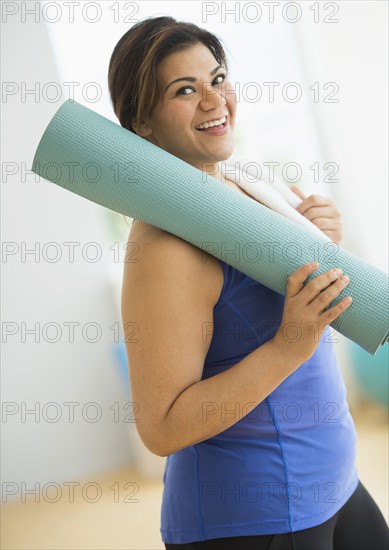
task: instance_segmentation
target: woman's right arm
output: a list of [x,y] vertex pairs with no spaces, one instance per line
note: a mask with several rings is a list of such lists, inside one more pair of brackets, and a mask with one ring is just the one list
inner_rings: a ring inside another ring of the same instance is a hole
[[[315,268],[307,264],[298,269],[289,278],[281,325],[274,338],[259,347],[234,366],[217,375],[201,380],[205,360],[212,337],[215,297],[206,283],[209,270],[202,251],[186,242],[162,231],[150,239],[139,240],[136,262],[125,264],[122,297],[122,317],[129,368],[132,400],[136,408],[136,426],[143,443],[154,454],[165,456],[210,438],[227,429],[246,415],[314,353],[324,328],[349,306],[344,300],[326,312],[322,311],[344,288],[338,281],[329,286],[335,279],[330,276],[329,272],[316,277],[304,287],[303,282]],[[282,337],[290,322],[299,324],[301,338],[293,343]]]

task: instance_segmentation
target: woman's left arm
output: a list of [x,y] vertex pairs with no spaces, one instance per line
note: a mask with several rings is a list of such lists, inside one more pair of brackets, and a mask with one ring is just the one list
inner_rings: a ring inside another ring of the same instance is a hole
[[342,239],[342,229],[341,214],[332,199],[316,194],[306,197],[298,187],[292,185],[291,190],[303,200],[296,209],[296,210],[324,232],[334,243],[339,244]]

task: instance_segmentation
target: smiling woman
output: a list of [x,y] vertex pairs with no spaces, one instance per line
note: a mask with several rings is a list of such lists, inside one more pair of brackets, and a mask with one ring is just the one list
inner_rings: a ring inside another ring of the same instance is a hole
[[[235,119],[236,99],[232,85],[227,79],[228,69],[227,60],[222,46],[218,38],[190,23],[177,23],[171,18],[150,18],[133,26],[118,42],[112,55],[109,70],[109,87],[115,112],[122,126],[138,134],[196,167],[202,170],[205,162],[209,162],[208,170],[215,168],[215,177],[221,179],[215,164],[215,154],[219,161],[229,158],[233,149],[233,138],[232,131]],[[223,139],[210,139],[214,136],[224,136]]]
[[[129,242],[137,245],[137,262],[125,263],[122,296],[122,312],[132,396],[138,408],[137,431],[148,450],[166,458],[160,533],[167,549],[231,549],[358,550],[387,548],[388,529],[383,516],[358,477],[355,465],[355,429],[346,398],[346,391],[327,326],[351,305],[345,298],[329,309],[329,305],[348,283],[336,269],[306,280],[316,270],[318,265],[304,264],[289,277],[286,298],[178,237],[138,220],[131,228]],[[221,163],[232,156],[237,102],[228,74],[227,60],[219,38],[194,25],[167,17],[157,17],[138,22],[121,38],[113,51],[109,68],[109,87],[115,112],[122,126],[230,186],[235,184],[222,177]],[[300,204],[302,213],[334,238],[339,229],[339,214],[334,206],[310,196]],[[137,326],[135,341],[132,331]]]
[[[157,80],[162,90],[159,100],[153,110],[146,119],[141,121],[137,127],[137,133],[151,142],[201,170],[206,165],[211,174],[217,174],[218,161],[225,160],[230,157],[233,151],[233,128],[235,119],[236,103],[232,86],[226,78],[226,69],[219,65],[215,66],[215,59],[206,45],[199,43],[189,48],[172,53],[160,62],[157,69]],[[193,76],[186,76],[189,67]],[[183,75],[177,79],[174,75]]]

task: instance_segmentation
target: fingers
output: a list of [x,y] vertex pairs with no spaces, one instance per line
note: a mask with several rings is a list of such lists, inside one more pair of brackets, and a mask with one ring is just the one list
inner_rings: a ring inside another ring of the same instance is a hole
[[291,186],[291,190],[298,196],[303,200],[305,200],[307,198],[301,190],[296,186]]
[[335,280],[332,284],[325,289],[320,292],[316,297],[310,304],[310,308],[318,315],[326,309],[330,304],[343,290],[347,286],[349,282],[349,276],[343,275]]
[[341,216],[340,211],[336,207],[332,205],[326,206],[317,206],[308,208],[304,212],[304,216],[311,221],[312,221],[318,218],[328,218],[332,220],[338,220]]
[[286,297],[280,330],[276,332],[282,336],[284,328],[291,320],[299,325],[301,330],[301,337],[299,346],[294,349],[299,360],[309,358],[316,349],[318,341],[312,339],[312,327],[318,325],[320,337],[325,327],[333,321],[351,305],[352,301],[349,296],[342,299],[334,306],[329,308],[330,304],[344,289],[350,280],[347,276],[343,277],[342,269],[334,269],[313,277],[304,287],[307,277],[313,274],[319,266],[315,261],[302,266],[291,274],[288,278]]
[[296,209],[302,214],[303,214],[309,209],[313,207],[334,207],[334,201],[330,198],[319,195],[313,194],[315,195],[311,195],[300,204]]
[[[336,268],[319,275],[307,283],[305,287],[301,291],[301,297],[307,305],[317,299],[319,299],[317,303],[319,306],[323,304],[323,309],[339,294],[344,287],[341,286],[340,278],[342,277],[343,273],[341,269]],[[339,279],[336,285],[332,284]],[[323,291],[328,288],[327,292]]]
[[296,270],[288,277],[287,284],[287,296],[292,297],[296,295],[300,292],[304,285],[303,284],[307,277],[311,274],[318,268],[318,264],[315,262],[312,262],[305,264]]
[[325,326],[331,323],[352,304],[352,300],[351,296],[346,296],[348,297],[343,298],[340,302],[333,307],[323,313],[319,320],[320,324]]
[[[290,275],[288,279],[286,297],[291,298],[298,294],[303,303],[310,305],[317,315],[324,311],[329,305],[343,290],[349,283],[349,277],[343,274],[341,269],[337,268],[326,272],[309,281],[304,288],[304,282],[310,274],[314,273],[318,266],[317,262],[312,262],[302,266]],[[335,312],[335,317],[343,311],[342,307],[347,303],[342,301],[336,306],[343,302],[343,305],[338,312]]]

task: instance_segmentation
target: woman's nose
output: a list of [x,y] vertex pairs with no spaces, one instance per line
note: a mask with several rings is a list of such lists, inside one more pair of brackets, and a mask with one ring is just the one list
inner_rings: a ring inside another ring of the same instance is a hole
[[216,107],[220,105],[226,104],[225,92],[222,88],[214,89],[210,84],[204,85],[203,84],[202,96],[200,102],[200,107],[205,110]]

